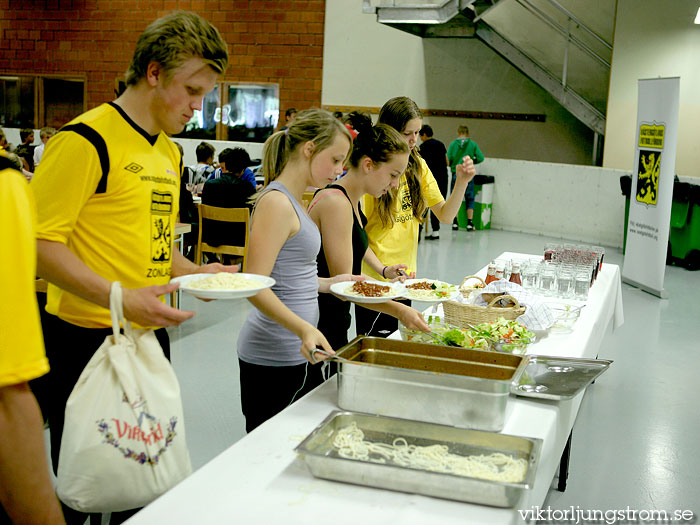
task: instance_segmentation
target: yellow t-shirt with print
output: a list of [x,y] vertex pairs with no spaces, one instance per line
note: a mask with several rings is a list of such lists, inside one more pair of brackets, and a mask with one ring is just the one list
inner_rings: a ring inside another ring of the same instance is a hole
[[[380,219],[377,210],[377,199],[369,195],[365,195],[363,199],[363,209],[368,221],[365,229],[369,239],[369,245],[383,265],[390,266],[397,264],[407,264],[409,273],[416,271],[418,235],[420,222],[414,217],[409,189],[405,174],[402,174],[398,189],[398,197],[394,201],[392,209],[394,220],[393,227],[385,228]],[[421,157],[419,169],[420,173],[421,194],[429,208],[444,200],[436,181],[433,176],[425,161]],[[383,280],[381,273],[377,273],[367,264],[363,262],[362,270],[364,274],[374,279]]]
[[[85,113],[66,125],[49,141],[31,185],[36,199],[38,215],[37,238],[63,243],[94,272],[111,281],[120,281],[124,287],[133,288],[166,284],[170,279],[173,248],[173,238],[178,210],[179,192],[180,155],[174,143],[162,132],[152,137],[137,125],[115,104],[107,103]],[[88,328],[111,327],[109,310],[49,284],[46,310],[68,322]]]
[[36,253],[35,231],[36,213],[34,204],[27,182],[19,172],[13,169],[0,170],[0,235],[5,253],[0,259],[0,287],[2,294],[0,305],[0,387],[23,383],[47,373],[50,368],[45,354],[35,291]]

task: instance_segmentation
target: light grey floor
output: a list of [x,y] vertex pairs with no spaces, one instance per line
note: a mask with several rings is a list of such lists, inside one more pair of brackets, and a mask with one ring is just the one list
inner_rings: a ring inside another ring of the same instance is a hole
[[[672,510],[681,509],[700,510],[700,456],[697,449],[700,433],[698,364],[700,345],[698,336],[700,273],[667,266],[665,283],[671,299],[662,300],[623,284],[625,324],[603,341],[599,357],[614,360],[614,364],[586,393],[574,428],[569,483],[565,494],[551,490],[546,503],[554,509],[580,508],[593,510],[636,509]],[[244,421],[241,413],[236,350],[237,334],[251,307],[247,301],[202,303],[183,294],[183,307],[196,310],[196,318],[171,331],[172,357],[182,388],[189,443],[194,467],[198,469],[244,435]],[[541,253],[546,237],[492,230],[469,233],[464,231],[454,232],[443,225],[441,240],[420,242],[418,267],[421,275],[457,283],[504,251]],[[607,248],[605,262],[622,265],[623,257],[619,249]]]

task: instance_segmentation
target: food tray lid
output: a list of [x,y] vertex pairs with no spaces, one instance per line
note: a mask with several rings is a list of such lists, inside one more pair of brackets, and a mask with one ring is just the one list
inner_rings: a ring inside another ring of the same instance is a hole
[[510,390],[513,395],[520,396],[554,400],[571,399],[584,389],[606,370],[613,361],[601,359],[562,358],[550,356],[530,355],[530,359],[525,371],[518,381],[512,381]]

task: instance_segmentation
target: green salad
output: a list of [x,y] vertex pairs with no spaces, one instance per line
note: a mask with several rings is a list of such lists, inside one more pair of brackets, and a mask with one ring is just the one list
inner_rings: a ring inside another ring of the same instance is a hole
[[428,333],[407,329],[401,325],[400,330],[403,339],[409,341],[436,344],[456,347],[471,348],[486,350],[492,349],[497,351],[520,354],[525,352],[527,345],[534,341],[535,334],[522,325],[514,321],[506,321],[503,317],[494,322],[480,324],[471,329],[458,328],[447,324],[439,317],[430,315],[426,321],[432,331]]
[[519,323],[515,321],[506,320],[501,317],[496,322],[482,323],[469,330],[471,338],[483,338],[491,342],[494,350],[512,353],[524,353],[526,346],[535,340],[535,334]]
[[462,329],[451,326],[443,322],[439,317],[430,315],[426,321],[432,331],[428,333],[413,330],[409,330],[400,325],[400,331],[403,339],[409,341],[425,343],[438,344],[449,346],[469,348],[489,349],[489,341],[483,338],[475,339],[469,336],[467,329]]

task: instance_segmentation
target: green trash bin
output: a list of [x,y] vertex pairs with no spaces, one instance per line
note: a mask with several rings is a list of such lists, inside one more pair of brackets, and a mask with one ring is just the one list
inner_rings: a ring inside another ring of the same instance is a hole
[[[667,264],[677,264],[691,270],[700,270],[700,185],[685,183],[681,182],[676,178],[674,182],[667,256]],[[623,250],[623,254],[625,253],[630,202],[631,184],[631,176],[627,175],[620,177],[621,190],[626,199],[625,204],[625,216]]]
[[[493,199],[493,194],[495,183],[495,177],[486,175],[476,175],[474,179],[474,188],[475,196],[473,222],[475,230],[479,230],[490,229],[492,213]],[[466,202],[463,201],[458,212],[457,220],[460,228],[466,229],[468,221]]]
[[493,197],[495,185],[495,177],[486,175],[477,175],[474,180],[475,182],[475,202],[474,207],[473,222],[476,230],[490,229],[492,216],[493,201]]
[[[475,230],[479,230],[490,229],[492,212],[494,184],[495,180],[493,176],[483,175],[476,175],[474,179],[474,188],[475,196],[473,220]],[[458,212],[457,219],[460,228],[466,229],[468,221],[466,202],[463,201]]]
[[670,222],[669,239],[670,258],[669,262],[678,264],[690,270],[700,270],[700,185],[680,182],[675,182],[674,188]]

